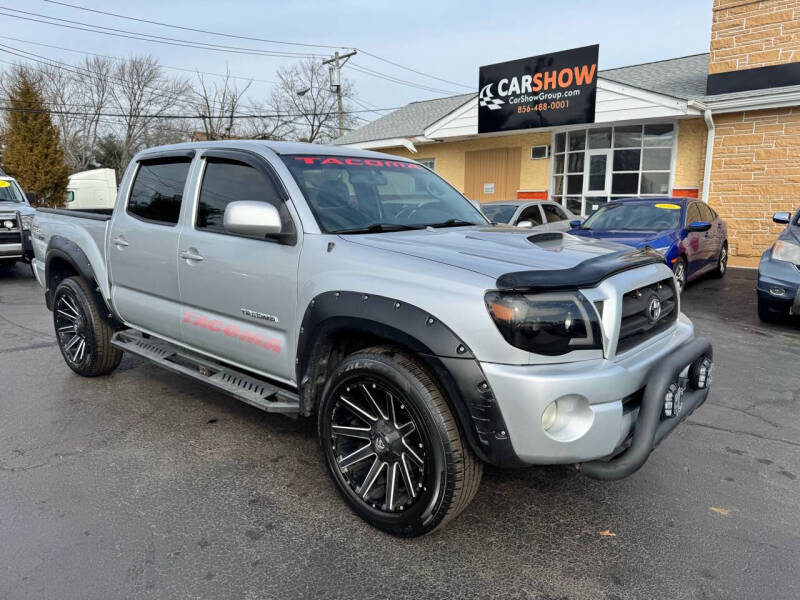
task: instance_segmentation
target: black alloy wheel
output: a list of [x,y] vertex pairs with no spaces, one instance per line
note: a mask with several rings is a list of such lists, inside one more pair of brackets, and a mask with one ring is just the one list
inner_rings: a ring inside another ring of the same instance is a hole
[[80,375],[90,377],[106,374],[114,370],[121,361],[122,352],[110,344],[114,331],[110,325],[100,317],[96,301],[87,283],[81,277],[70,277],[61,281],[56,288],[53,298],[53,314],[54,326],[58,344],[64,360],[71,369]]
[[469,503],[477,490],[482,475],[482,465],[468,447],[444,396],[432,378],[415,357],[393,348],[384,346],[365,349],[347,356],[328,380],[318,410],[318,427],[321,446],[330,473],[338,490],[354,511],[370,524],[391,534],[408,537],[429,533],[457,516]]
[[77,298],[72,289],[62,289],[56,297],[54,304],[54,317],[56,333],[62,354],[69,365],[79,368],[82,364],[90,359],[91,348],[89,346],[87,338],[90,334],[88,330],[87,318]]
[[340,384],[333,392],[333,403],[330,421],[330,440],[332,450],[336,456],[337,468],[347,484],[362,501],[373,509],[392,514],[410,508],[424,490],[426,455],[426,445],[416,419],[403,394],[381,379],[363,376]]

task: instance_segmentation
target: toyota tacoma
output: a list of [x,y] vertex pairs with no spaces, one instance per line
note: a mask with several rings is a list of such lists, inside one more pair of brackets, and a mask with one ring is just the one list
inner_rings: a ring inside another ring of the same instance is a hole
[[33,223],[34,269],[52,313],[56,338],[67,366],[88,378],[112,372],[126,351],[216,388],[264,410],[316,419],[322,453],[336,488],[354,511],[373,526],[399,536],[423,535],[442,526],[466,508],[478,488],[484,463],[505,467],[570,463],[587,476],[613,481],[640,469],[655,446],[706,399],[711,381],[712,349],[681,312],[675,279],[660,253],[554,232],[537,232],[491,223],[464,196],[430,170],[413,161],[363,150],[295,143],[234,141],[184,144],[150,149],[137,155],[124,173],[113,213],[40,209]]

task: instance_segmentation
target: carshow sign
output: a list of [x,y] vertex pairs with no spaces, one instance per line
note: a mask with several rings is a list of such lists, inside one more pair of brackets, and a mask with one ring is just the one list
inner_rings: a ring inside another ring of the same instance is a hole
[[478,133],[484,133],[594,122],[595,112],[597,77],[598,45],[589,46],[480,67],[479,75]]

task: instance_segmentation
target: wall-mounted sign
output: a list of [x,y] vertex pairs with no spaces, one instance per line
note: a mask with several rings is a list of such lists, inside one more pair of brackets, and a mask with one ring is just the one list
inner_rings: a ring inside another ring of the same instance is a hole
[[597,78],[598,44],[585,47],[480,67],[479,75],[478,133],[484,133],[594,122]]
[[495,192],[495,183],[484,183],[483,186],[483,193],[486,194],[494,194]]

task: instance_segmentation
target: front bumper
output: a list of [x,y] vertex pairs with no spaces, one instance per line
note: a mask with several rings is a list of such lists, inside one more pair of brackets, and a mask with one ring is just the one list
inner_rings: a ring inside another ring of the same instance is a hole
[[784,305],[787,309],[791,307],[794,314],[800,314],[800,269],[793,264],[785,261],[778,261],[771,258],[771,249],[763,254],[760,262],[758,274],[757,291],[758,296],[776,305]]
[[[644,410],[648,395],[654,396],[652,383],[667,365],[674,366],[675,361],[682,362],[687,349],[696,347],[692,324],[682,315],[675,327],[669,332],[617,361],[602,359],[561,364],[526,366],[483,363],[482,368],[492,389],[506,425],[513,450],[521,462],[529,464],[549,464],[582,463],[611,456],[623,446],[648,411]],[[574,409],[565,425],[546,431],[542,425],[542,414],[554,400]],[[707,390],[698,403],[686,401],[686,410],[681,416],[666,420],[678,422],[705,399]],[[666,387],[658,390],[661,414]],[[680,371],[693,361],[687,360]]]

